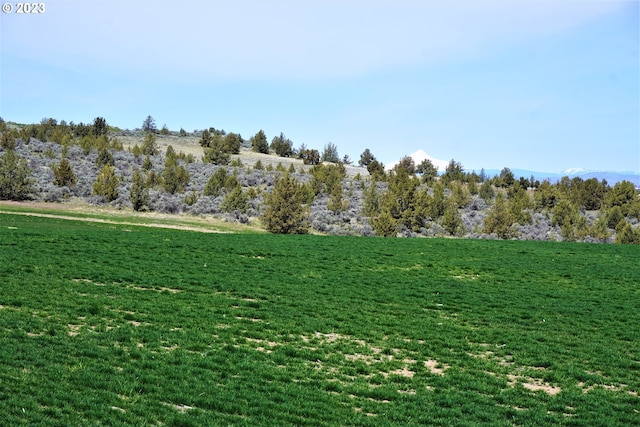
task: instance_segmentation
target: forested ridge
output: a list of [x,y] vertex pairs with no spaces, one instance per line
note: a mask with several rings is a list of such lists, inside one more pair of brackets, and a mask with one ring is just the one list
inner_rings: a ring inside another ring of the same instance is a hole
[[123,130],[109,125],[104,118],[98,117],[90,124],[43,119],[40,123],[27,125],[0,121],[0,199],[60,202],[71,199],[81,199],[93,205],[107,204],[120,209],[220,216],[230,221],[259,224],[272,233],[323,233],[339,235],[485,238],[623,243],[640,244],[640,196],[631,182],[623,181],[611,186],[604,180],[565,177],[555,183],[516,176],[506,166],[497,177],[469,171],[453,159],[444,171],[439,171],[428,159],[418,165],[407,155],[389,172],[367,147],[354,166],[349,156],[340,156],[337,146],[329,142],[321,149],[295,144],[282,133],[269,139],[261,129],[247,140],[239,134],[210,127],[200,131],[157,129],[154,118],[147,116],[138,130]]

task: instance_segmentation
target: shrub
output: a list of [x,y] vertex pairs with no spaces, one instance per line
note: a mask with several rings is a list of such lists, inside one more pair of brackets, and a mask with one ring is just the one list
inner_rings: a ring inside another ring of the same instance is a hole
[[110,202],[114,200],[118,197],[118,185],[119,181],[117,176],[115,174],[115,168],[110,165],[105,165],[99,173],[93,185],[93,194],[103,197],[106,202]]
[[132,179],[132,186],[131,184],[129,199],[132,204],[135,211],[139,211],[146,207],[148,207],[149,203],[149,191],[146,185],[146,180],[143,172],[139,169],[135,169]]
[[231,212],[238,211],[244,213],[247,209],[247,194],[243,191],[241,186],[238,185],[233,188],[233,190],[227,194],[222,203],[221,207],[223,211],[231,213]]
[[77,177],[74,172],[69,162],[66,158],[63,158],[57,166],[53,164],[52,168],[54,173],[54,177],[53,184],[60,187],[66,186],[67,187],[74,187],[77,182]]
[[26,200],[30,198],[35,180],[30,177],[31,172],[26,159],[20,157],[15,150],[7,150],[0,158],[0,199],[5,200]]
[[282,234],[307,234],[309,227],[309,215],[308,210],[302,201],[300,186],[296,180],[287,173],[277,180],[272,193],[265,196],[265,211],[261,218],[262,222],[267,230],[273,233]]

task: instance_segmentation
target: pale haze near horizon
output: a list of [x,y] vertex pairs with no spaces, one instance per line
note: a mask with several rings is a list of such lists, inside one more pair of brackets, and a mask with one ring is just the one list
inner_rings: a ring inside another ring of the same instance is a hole
[[514,168],[556,172],[571,168],[640,172],[640,124],[639,7],[637,1],[530,0],[430,1],[237,1],[233,2],[88,0],[44,1],[46,11],[39,15],[1,14],[0,116],[9,122],[36,123],[45,117],[88,123],[99,115],[119,128],[137,129],[148,114],[155,118],[157,125],[190,131],[212,127],[240,133],[246,140],[262,128],[270,139],[282,132],[298,147],[302,144],[321,150],[330,141],[356,162],[366,147],[385,164],[421,149],[439,160],[455,159],[467,170]]

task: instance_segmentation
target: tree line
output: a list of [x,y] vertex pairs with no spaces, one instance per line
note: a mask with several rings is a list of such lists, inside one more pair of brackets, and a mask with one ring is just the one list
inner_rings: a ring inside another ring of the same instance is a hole
[[[362,175],[347,177],[344,165],[352,164],[348,156],[340,157],[336,145],[328,143],[322,152],[302,145],[298,148],[282,133],[269,140],[261,129],[247,141],[240,134],[209,128],[199,133],[199,144],[203,150],[202,159],[176,152],[170,145],[164,153],[159,152],[157,138],[169,133],[165,126],[159,131],[152,116],[147,116],[141,128],[140,142],[126,152],[132,157],[118,165],[118,158],[125,156],[125,151],[104,118],[98,117],[90,124],[77,124],[45,118],[38,124],[14,127],[0,119],[0,199],[24,200],[38,196],[30,161],[16,152],[17,144],[26,149],[32,141],[46,141],[60,148],[59,159],[50,161],[50,185],[106,203],[126,204],[135,210],[151,209],[172,199],[175,211],[204,206],[211,211],[219,210],[240,218],[256,217],[266,229],[275,233],[306,233],[312,228],[321,231],[347,229],[354,223],[364,235],[392,236],[447,235],[465,237],[534,238],[605,242],[640,243],[640,198],[632,183],[624,181],[611,186],[604,180],[565,177],[555,183],[514,176],[508,167],[492,178],[481,172],[466,172],[461,164],[453,160],[440,172],[428,159],[416,165],[407,155],[390,171],[366,148],[357,162],[363,169]],[[250,169],[237,158],[242,147],[261,153],[299,159],[308,169],[263,166],[259,159]],[[87,190],[72,190],[87,184],[83,174],[78,177],[77,154],[70,162],[70,151],[84,155],[84,167],[92,170],[90,197]],[[211,164],[208,176],[202,177],[200,173],[205,164]],[[260,174],[273,171],[273,181]],[[268,182],[257,183],[257,175]],[[182,128],[177,136],[187,135]],[[94,160],[86,166],[88,157]]]

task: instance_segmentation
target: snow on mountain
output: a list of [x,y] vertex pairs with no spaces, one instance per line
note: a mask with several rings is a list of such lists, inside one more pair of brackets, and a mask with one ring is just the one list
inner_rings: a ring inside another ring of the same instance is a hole
[[[439,174],[443,173],[446,169],[449,163],[449,161],[442,160],[434,158],[428,155],[424,150],[421,149],[409,155],[414,161],[417,166],[425,160],[430,160],[433,165],[437,167]],[[385,167],[386,170],[391,170],[400,162],[397,161],[390,164]]]
[[565,175],[569,176],[576,175],[580,175],[591,172],[593,172],[582,168],[576,167],[572,168],[570,168],[565,170],[562,174]]

